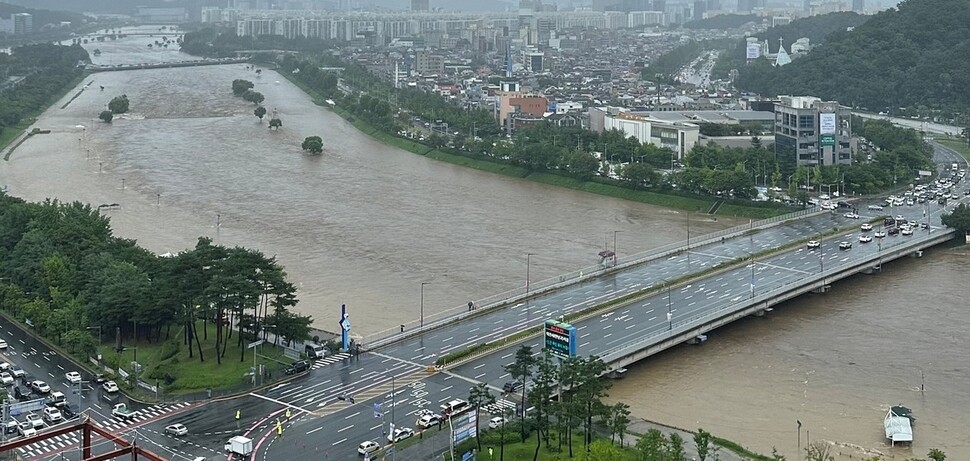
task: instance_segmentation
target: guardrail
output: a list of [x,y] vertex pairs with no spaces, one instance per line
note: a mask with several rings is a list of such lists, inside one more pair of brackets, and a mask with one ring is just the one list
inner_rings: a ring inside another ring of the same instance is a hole
[[[766,308],[846,277],[854,275],[867,266],[893,260],[951,239],[955,233],[951,228],[927,235],[924,239],[913,240],[899,246],[882,250],[864,259],[833,267],[814,274],[764,289],[759,293],[757,289],[753,290],[751,296],[735,303],[730,303],[721,308],[669,323],[669,328],[648,334],[635,342],[622,345],[598,353],[605,363],[610,364],[689,332],[693,334],[700,334],[750,314],[749,312]],[[656,352],[680,343],[676,341],[654,351]],[[717,322],[730,318],[727,322]]]
[[528,287],[523,286],[481,299],[473,302],[474,310],[470,310],[466,304],[425,316],[424,325],[420,325],[420,320],[413,320],[395,328],[391,328],[368,335],[360,340],[362,347],[371,350],[444,325],[512,304],[583,281],[677,254],[683,251],[716,243],[729,236],[733,238],[756,229],[761,230],[796,219],[800,219],[829,212],[816,207],[811,207],[802,210],[761,220],[699,236],[693,239],[676,242],[617,259],[616,264],[611,266],[595,265],[585,267],[554,277],[529,283]]

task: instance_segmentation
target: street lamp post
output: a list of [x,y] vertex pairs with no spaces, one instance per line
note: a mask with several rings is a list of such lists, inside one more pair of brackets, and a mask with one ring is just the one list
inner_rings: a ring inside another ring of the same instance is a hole
[[99,325],[98,326],[94,326],[86,327],[86,330],[92,330],[96,328],[98,331],[99,342],[99,346],[103,343],[102,336],[102,327],[103,326]]
[[690,213],[688,210],[687,215],[687,250],[686,248],[687,257],[688,271],[690,268]]
[[665,280],[664,282],[667,287],[667,310],[668,308],[667,317],[669,327],[668,331],[672,331],[672,321],[671,298],[671,287],[668,281]]
[[429,282],[421,282],[420,287],[420,327],[424,328],[423,327],[424,323],[424,286],[431,283]]
[[617,234],[623,231],[615,230],[613,232],[613,244],[614,250],[613,248],[614,256],[614,267],[616,264],[618,259],[617,248]]
[[528,295],[530,288],[530,274],[531,260],[531,256],[535,254],[531,253],[527,253],[527,276],[525,294]]

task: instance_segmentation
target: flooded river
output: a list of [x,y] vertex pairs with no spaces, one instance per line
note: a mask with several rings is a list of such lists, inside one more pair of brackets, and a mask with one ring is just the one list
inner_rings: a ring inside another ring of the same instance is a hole
[[[440,163],[375,142],[326,109],[313,105],[303,93],[269,70],[260,79],[243,65],[98,73],[83,82],[84,92],[64,109],[59,109],[77,90],[45,112],[36,125],[54,132],[30,139],[0,166],[0,182],[13,194],[33,201],[47,198],[121,204],[121,209],[109,212],[116,235],[135,239],[158,254],[189,248],[204,234],[225,245],[244,245],[278,257],[299,288],[299,311],[313,315],[318,327],[333,331],[341,303],[347,303],[359,334],[372,333],[418,317],[422,281],[427,314],[525,285],[527,270],[533,282],[596,263],[596,253],[613,245],[614,234],[621,257],[686,238],[686,215],[676,211],[557,188]],[[780,307],[766,317],[749,319],[712,333],[706,345],[679,348],[639,364],[611,390],[612,397],[630,403],[636,416],[690,429],[703,428],[765,453],[775,446],[791,460],[796,459],[797,419],[803,423],[801,436],[846,444],[838,449],[860,459],[856,446],[877,449],[900,459],[940,447],[953,459],[970,459],[970,390],[970,355],[960,352],[970,319],[965,300],[969,297],[970,257],[935,249],[923,257],[886,265],[882,274],[854,277],[824,295],[806,296]],[[85,45],[103,50],[95,63],[110,64],[196,59],[172,49],[147,48],[161,35]],[[888,405],[900,403],[912,407],[918,419],[914,451],[886,449],[882,441],[882,418]],[[274,132],[252,115],[253,105],[232,96],[229,85],[236,77],[255,81],[269,111],[277,110],[285,126]],[[113,96],[128,94],[132,111],[105,125],[95,118]],[[691,234],[737,225],[737,220],[691,218]],[[324,154],[312,157],[299,150],[302,139],[313,134],[324,138]],[[919,392],[922,373],[926,392]]]

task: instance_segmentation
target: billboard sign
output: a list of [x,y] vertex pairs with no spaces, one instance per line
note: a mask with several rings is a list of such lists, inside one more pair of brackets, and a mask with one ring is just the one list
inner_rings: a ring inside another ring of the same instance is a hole
[[756,44],[749,44],[746,48],[746,59],[752,60],[759,58],[761,54],[761,50],[760,45]]
[[835,138],[834,134],[823,134],[820,138],[820,143],[822,147],[833,146],[835,145]]
[[455,445],[467,439],[472,438],[477,436],[477,427],[475,423],[475,412],[467,412],[458,416],[457,416],[451,420],[452,430],[453,428],[453,438]]
[[830,134],[834,134],[837,132],[836,127],[837,124],[836,119],[836,113],[819,113],[819,132],[821,135]]
[[46,403],[45,399],[38,399],[29,401],[13,403],[9,404],[9,416],[19,416],[20,414],[33,412],[42,410],[46,407]]
[[553,320],[546,320],[544,330],[545,346],[553,355],[565,359],[577,356],[577,342],[576,329],[571,325]]

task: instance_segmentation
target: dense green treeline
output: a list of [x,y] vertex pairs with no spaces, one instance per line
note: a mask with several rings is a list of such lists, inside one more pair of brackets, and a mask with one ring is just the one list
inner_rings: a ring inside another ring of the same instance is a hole
[[22,81],[0,92],[0,133],[49,106],[52,99],[65,91],[65,87],[82,75],[82,70],[77,67],[78,62],[90,60],[87,53],[81,46],[63,46],[48,44],[39,44],[14,48],[11,55],[0,53],[0,75],[6,75],[10,77],[25,77]]
[[965,125],[970,109],[970,92],[962,90],[970,87],[970,51],[970,0],[906,0],[896,8],[882,11],[852,31],[833,33],[824,44],[807,55],[782,68],[773,68],[763,59],[742,68],[736,83],[739,88],[765,95],[790,94],[809,94],[874,111],[885,111],[895,115],[935,117],[942,121]]
[[300,37],[291,39],[275,35],[265,35],[257,37],[248,36],[240,37],[236,35],[234,30],[209,27],[205,27],[195,31],[185,33],[180,44],[181,50],[194,55],[209,57],[235,57],[235,51],[261,49],[272,49],[298,51],[309,53],[319,53],[334,46],[334,42],[321,39]]
[[[134,241],[113,236],[108,220],[89,205],[52,201],[29,203],[0,193],[0,307],[36,332],[84,359],[97,349],[99,334],[111,345],[117,329],[126,341],[160,342],[176,336],[188,344],[191,358],[194,337],[199,360],[214,359],[202,356],[202,348],[195,333],[197,322],[216,324],[216,361],[221,362],[233,339],[244,357],[246,343],[262,331],[274,332],[285,341],[306,339],[311,319],[289,311],[297,302],[294,286],[285,280],[286,274],[274,258],[268,258],[257,251],[213,245],[208,239],[200,238],[196,248],[168,257],[159,257],[136,245]],[[231,325],[237,326],[243,332],[232,339]]]

